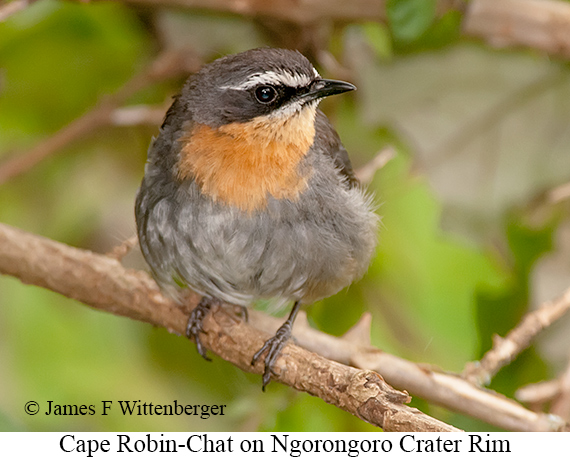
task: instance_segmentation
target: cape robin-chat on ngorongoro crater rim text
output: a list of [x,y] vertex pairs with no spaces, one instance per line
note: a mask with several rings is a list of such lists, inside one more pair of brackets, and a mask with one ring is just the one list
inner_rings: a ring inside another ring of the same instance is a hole
[[213,304],[225,302],[246,307],[259,299],[271,299],[280,304],[295,302],[286,321],[253,357],[252,365],[265,353],[264,387],[269,382],[273,365],[291,334],[291,329],[300,306],[333,295],[365,273],[376,243],[378,218],[373,212],[371,198],[364,193],[354,175],[347,152],[326,116],[317,107],[322,98],[356,89],[347,82],[323,79],[306,58],[297,51],[261,48],[221,58],[205,66],[190,78],[167,112],[159,135],[150,146],[143,180],[136,199],[136,219],[142,252],[161,288],[177,297],[186,286],[204,296],[188,320],[187,335],[195,339],[199,353],[206,358],[206,352],[200,341],[203,320]]

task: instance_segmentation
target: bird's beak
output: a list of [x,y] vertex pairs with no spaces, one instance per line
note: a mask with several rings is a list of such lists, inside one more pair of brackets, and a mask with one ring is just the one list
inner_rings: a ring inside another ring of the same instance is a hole
[[350,83],[342,81],[322,79],[319,79],[312,82],[308,88],[308,91],[299,96],[304,100],[302,101],[308,102],[314,100],[349,91],[356,90],[356,87]]

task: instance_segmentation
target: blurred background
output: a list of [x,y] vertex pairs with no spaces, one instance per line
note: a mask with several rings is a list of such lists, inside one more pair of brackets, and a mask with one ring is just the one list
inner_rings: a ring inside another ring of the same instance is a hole
[[[404,0],[322,5],[318,2],[228,2],[171,1],[81,2],[41,0],[2,18],[8,2],[0,10],[0,221],[75,246],[104,254],[134,234],[133,200],[143,174],[146,150],[173,95],[178,92],[191,71],[220,56],[260,46],[291,47],[306,54],[324,77],[347,80],[359,87],[356,92],[325,100],[321,106],[338,130],[356,168],[362,167],[390,146],[396,155],[376,173],[368,187],[374,192],[382,220],[378,253],[364,279],[341,293],[306,309],[313,327],[341,336],[368,310],[373,314],[373,345],[408,359],[456,372],[490,348],[493,334],[505,335],[526,312],[570,287],[570,128],[570,74],[565,57],[526,47],[498,50],[464,32],[465,8],[463,1],[444,9],[434,0]],[[94,310],[49,291],[0,276],[0,431],[371,431],[377,429],[326,403],[273,382],[263,394],[259,376],[244,373],[221,359],[208,363],[199,357],[193,344],[162,329]],[[511,397],[523,385],[557,377],[568,366],[570,320],[561,319],[497,376],[489,387]],[[27,416],[23,405],[30,400],[63,404],[100,404],[102,400],[138,400],[160,404],[227,404],[226,415],[204,419],[182,416]],[[415,399],[412,405],[451,424],[472,431],[494,430],[488,425]],[[123,259],[125,265],[146,269],[136,250]],[[312,3],[331,14],[310,14]],[[13,171],[6,171],[17,157],[25,157]]]

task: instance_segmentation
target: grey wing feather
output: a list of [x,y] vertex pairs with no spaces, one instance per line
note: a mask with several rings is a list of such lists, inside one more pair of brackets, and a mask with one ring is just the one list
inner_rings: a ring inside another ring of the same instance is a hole
[[315,121],[316,136],[315,141],[323,145],[323,150],[330,155],[339,171],[346,181],[350,188],[356,187],[359,183],[356,177],[347,151],[342,144],[338,134],[328,119],[322,111],[318,110]]

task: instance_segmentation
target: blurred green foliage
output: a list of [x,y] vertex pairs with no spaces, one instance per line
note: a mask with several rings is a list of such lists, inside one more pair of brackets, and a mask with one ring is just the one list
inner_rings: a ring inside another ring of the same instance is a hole
[[392,39],[393,46],[399,53],[410,52],[416,52],[433,48],[438,48],[451,43],[458,38],[461,25],[462,14],[454,10],[447,11],[439,17],[436,16],[437,0],[388,0],[386,4],[386,12]]
[[411,42],[417,40],[425,33],[435,20],[436,6],[437,0],[388,0],[386,4],[386,11],[389,23],[393,32],[394,39],[404,42]]
[[[13,278],[1,277],[0,290],[0,430],[185,431],[275,430],[292,431],[371,431],[376,429],[321,401],[273,383],[263,394],[259,377],[244,373],[219,359],[207,364],[185,339],[146,325],[95,311],[46,290],[21,284]],[[415,361],[434,364],[445,370],[461,371],[466,362],[478,358],[490,346],[492,335],[509,331],[529,307],[530,277],[537,260],[549,252],[559,219],[551,218],[538,227],[526,224],[511,208],[504,209],[504,223],[496,227],[506,240],[503,251],[440,228],[444,204],[416,165],[414,148],[393,124],[368,121],[363,113],[362,100],[371,94],[358,92],[322,104],[334,122],[357,167],[369,161],[384,146],[393,145],[399,154],[377,173],[369,188],[375,194],[382,220],[378,252],[365,278],[345,291],[307,309],[311,323],[332,334],[342,334],[368,309],[374,314],[373,343],[379,347]],[[29,148],[94,106],[103,95],[114,92],[152,60],[158,49],[157,28],[182,30],[203,40],[193,42],[206,59],[266,43],[257,32],[253,20],[201,14],[165,12],[151,28],[146,15],[118,3],[83,4],[48,0],[39,2],[0,25],[0,160]],[[143,172],[147,146],[157,127],[110,127],[93,133],[0,188],[0,221],[74,245],[104,253],[134,232],[133,200]],[[374,23],[355,24],[335,30],[330,40],[340,61],[353,31],[365,40],[372,65],[389,65],[405,54],[435,50],[458,42],[460,14],[455,11],[436,18],[434,0],[391,0],[387,2],[388,26]],[[204,420],[197,417],[140,416],[104,415],[68,416],[27,416],[22,408],[28,400],[38,401],[43,410],[48,400],[62,404],[95,405],[99,412],[102,400],[138,400],[156,403],[227,404],[227,415]],[[550,374],[549,365],[533,348],[498,375],[492,387],[510,396],[523,383],[539,380]],[[160,103],[178,90],[183,81],[171,81],[148,88],[133,99],[132,103]],[[490,430],[489,426],[426,404],[419,398],[413,404],[449,422],[470,430]],[[223,28],[225,38],[208,39]]]

